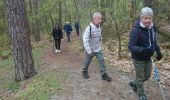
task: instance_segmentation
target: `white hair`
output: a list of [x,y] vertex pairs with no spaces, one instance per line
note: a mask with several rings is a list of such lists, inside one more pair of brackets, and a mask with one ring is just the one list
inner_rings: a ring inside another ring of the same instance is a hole
[[99,12],[95,12],[93,15],[93,19],[97,17],[97,16],[101,16],[103,15]]
[[142,7],[140,14],[140,18],[144,16],[152,16],[153,18],[154,14],[152,9],[148,7],[144,7],[143,9]]

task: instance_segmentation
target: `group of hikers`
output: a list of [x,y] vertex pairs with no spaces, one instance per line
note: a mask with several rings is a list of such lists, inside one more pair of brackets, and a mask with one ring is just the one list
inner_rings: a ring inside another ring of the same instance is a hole
[[[129,82],[129,85],[139,97],[139,100],[148,100],[146,94],[145,96],[144,87],[144,82],[145,82],[150,78],[152,70],[152,57],[155,51],[157,55],[156,57],[158,61],[161,60],[162,56],[160,48],[157,42],[157,39],[156,28],[153,22],[154,16],[153,10],[152,9],[148,7],[143,7],[145,8],[142,8],[138,18],[134,23],[133,27],[131,30],[129,37],[128,49],[130,50],[133,64],[135,70],[136,78],[132,81]],[[110,82],[112,81],[112,78],[107,74],[106,70],[106,66],[105,64],[101,46],[102,46],[102,38],[101,29],[100,25],[102,21],[102,14],[99,12],[94,12],[92,22],[87,26],[83,35],[83,43],[85,50],[85,56],[84,65],[82,69],[82,75],[84,79],[89,79],[88,68],[94,56],[97,58],[99,65],[101,79]],[[56,45],[59,45],[61,41],[62,35],[56,34],[58,31],[58,33],[62,33],[61,29],[58,25],[54,28],[53,32],[53,36],[54,34],[55,41],[58,41]],[[64,25],[64,29],[67,35],[68,43],[70,40],[70,35],[72,31],[72,29],[69,23],[66,23],[66,25]],[[60,45],[58,49],[57,46],[56,47],[56,52],[60,52]],[[80,35],[78,30],[77,35]],[[77,29],[79,30],[79,24],[78,27]],[[56,32],[55,28],[56,29],[58,30]]]
[[[55,52],[57,53],[60,52],[61,39],[63,39],[63,35],[62,28],[59,24],[60,23],[56,23],[55,28],[54,26],[52,34],[54,41],[56,50],[55,48]],[[70,42],[71,36],[73,30],[71,24],[67,21],[65,25],[64,26],[64,30],[65,32],[67,37],[67,41]],[[75,27],[77,35],[78,37],[79,35],[79,29],[80,27],[78,21],[75,22]]]

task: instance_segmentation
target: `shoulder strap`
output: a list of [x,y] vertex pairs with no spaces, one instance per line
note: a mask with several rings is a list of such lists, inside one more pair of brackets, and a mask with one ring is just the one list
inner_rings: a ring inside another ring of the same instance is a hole
[[91,33],[91,25],[89,25],[90,29],[90,38],[92,38]]
[[137,34],[137,38],[140,39],[142,32],[140,29],[136,28],[134,28],[138,31]]

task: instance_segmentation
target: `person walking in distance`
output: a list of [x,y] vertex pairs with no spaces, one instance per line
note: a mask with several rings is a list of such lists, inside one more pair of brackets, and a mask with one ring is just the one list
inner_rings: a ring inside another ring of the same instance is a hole
[[103,54],[101,49],[102,41],[102,37],[100,25],[102,20],[102,14],[99,12],[95,12],[93,15],[93,19],[92,21],[87,27],[83,36],[83,43],[86,53],[85,57],[84,66],[82,70],[82,75],[84,79],[88,79],[89,78],[88,69],[89,66],[91,62],[93,57],[96,56],[97,60],[98,60],[99,64],[101,79],[109,82],[113,79],[106,73],[106,66],[104,60]]
[[78,37],[79,35],[80,26],[78,21],[75,22],[75,27],[77,35]]
[[64,29],[66,33],[67,39],[67,40],[69,43],[71,39],[72,27],[69,22],[66,22],[65,26],[64,24]]
[[62,28],[60,27],[58,23],[57,23],[55,27],[53,29],[53,37],[55,41],[55,45],[56,49],[55,52],[57,52],[55,53],[60,52],[60,48],[61,40],[63,36]]

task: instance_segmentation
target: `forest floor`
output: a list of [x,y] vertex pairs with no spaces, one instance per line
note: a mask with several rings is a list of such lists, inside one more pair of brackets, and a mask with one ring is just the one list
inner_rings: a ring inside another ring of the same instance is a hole
[[[82,50],[80,39],[74,33],[72,39],[69,43],[65,40],[67,39],[62,40],[61,45],[61,53],[54,53],[52,49],[53,47],[51,42],[43,51],[43,55],[38,63],[36,69],[38,73],[37,75],[25,81],[21,82],[17,90],[14,92],[9,91],[5,89],[0,89],[0,100],[138,100],[137,96],[129,86],[128,83],[133,80],[135,76],[133,68],[130,57],[128,52],[124,52],[121,54],[128,56],[121,60],[117,59],[117,52],[116,48],[110,53],[107,48],[103,48],[104,55],[108,73],[112,78],[112,82],[107,82],[100,79],[99,70],[98,64],[96,58],[94,57],[92,62],[89,67],[89,71],[90,79],[83,79],[82,74],[82,70],[85,53]],[[161,85],[163,89],[165,96],[166,100],[170,100],[170,66],[169,62],[162,60],[156,64],[159,70],[161,78]],[[163,100],[158,83],[157,83],[152,74],[152,76],[149,81],[145,82],[145,90],[148,100]],[[0,80],[0,86],[6,84],[8,85],[9,81],[14,82],[10,86],[10,88],[15,89],[17,85],[14,81],[14,71],[13,73],[14,68],[10,68],[3,71],[1,67]],[[113,46],[117,45],[116,42],[113,42]],[[44,39],[46,44],[48,41],[48,39]],[[59,87],[56,85],[61,84]],[[40,44],[44,45],[44,43]],[[35,47],[37,46],[32,46]],[[126,51],[128,50],[123,50]]]
[[[118,67],[115,61],[112,65],[107,64],[107,71],[110,76],[112,76],[112,82],[107,82],[100,79],[99,70],[96,58],[95,57],[90,65],[89,70],[90,79],[83,79],[82,74],[82,69],[84,57],[84,52],[82,52],[78,42],[78,37],[74,36],[74,37],[70,43],[66,42],[66,40],[62,41],[61,46],[61,52],[59,53],[55,53],[53,52],[51,47],[47,49],[46,50],[46,54],[42,59],[45,64],[44,67],[42,65],[43,70],[55,70],[59,72],[61,72],[65,71],[68,75],[62,79],[62,86],[63,88],[57,91],[56,94],[50,97],[50,100],[137,100],[138,97],[128,85],[128,81],[129,83],[134,77],[134,72],[128,73],[121,70],[117,70]],[[163,100],[162,97],[158,84],[153,77],[150,80],[145,83],[145,91],[148,98],[148,100]],[[166,100],[170,100],[170,86],[167,84],[163,84],[163,89],[165,94]],[[66,74],[64,73],[63,73],[64,76]],[[112,58],[110,59],[114,59],[116,58]],[[60,74],[62,77],[62,73]]]

